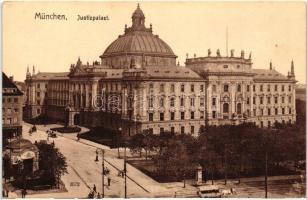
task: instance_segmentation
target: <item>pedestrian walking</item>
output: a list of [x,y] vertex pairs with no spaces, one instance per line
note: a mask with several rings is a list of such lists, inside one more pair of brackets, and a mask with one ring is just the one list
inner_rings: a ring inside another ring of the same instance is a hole
[[26,194],[27,194],[26,189],[22,189],[21,194],[22,192],[22,198],[25,198]]
[[78,133],[77,136],[77,141],[81,140],[80,139],[80,133]]
[[96,194],[96,185],[94,183],[93,190]]
[[108,182],[108,186],[110,186],[111,180],[111,178],[109,176],[107,180]]

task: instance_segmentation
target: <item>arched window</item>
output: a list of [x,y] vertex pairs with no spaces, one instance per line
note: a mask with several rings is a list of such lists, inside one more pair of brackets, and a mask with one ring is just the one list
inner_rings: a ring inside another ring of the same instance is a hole
[[229,113],[229,104],[228,103],[224,103],[223,106],[223,113]]
[[238,103],[237,106],[237,114],[241,114],[242,110],[241,112],[241,107],[242,107],[241,103]]

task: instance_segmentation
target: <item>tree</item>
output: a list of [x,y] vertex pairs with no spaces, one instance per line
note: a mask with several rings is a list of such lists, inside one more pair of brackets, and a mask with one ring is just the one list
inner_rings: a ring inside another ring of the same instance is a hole
[[145,158],[147,161],[148,155],[149,153],[154,150],[155,147],[158,146],[158,139],[157,135],[155,135],[147,130],[144,130],[143,133],[144,138],[143,139],[143,143],[142,145],[145,151]]
[[47,182],[54,185],[59,186],[59,184],[61,176],[67,173],[67,166],[66,159],[62,153],[60,153],[58,149],[53,147],[55,146],[50,144],[40,142],[36,144],[39,150],[39,167],[43,172],[42,178]]
[[168,145],[164,147],[160,154],[156,155],[155,160],[158,175],[162,176],[163,177],[167,176],[171,176],[175,178],[177,180],[183,177],[185,181],[185,175],[188,170],[192,167],[189,159],[185,145],[180,141],[178,140],[171,140],[173,141],[169,141]]
[[125,143],[126,145],[128,138],[127,140],[128,136],[122,132],[116,132],[115,134],[114,132],[113,138],[113,142],[116,147],[117,147],[118,151],[118,158],[120,158],[120,149],[121,147],[125,147]]
[[138,133],[134,135],[130,138],[130,140],[129,144],[130,150],[132,153],[139,153],[140,157],[142,157],[142,150],[144,146],[143,144],[144,142],[144,135],[142,133]]

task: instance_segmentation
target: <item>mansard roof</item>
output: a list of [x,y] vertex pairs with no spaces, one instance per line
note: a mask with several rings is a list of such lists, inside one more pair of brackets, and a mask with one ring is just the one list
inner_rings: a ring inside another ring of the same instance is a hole
[[294,80],[290,79],[286,76],[282,74],[274,69],[270,70],[271,69],[252,69],[252,72],[255,73],[254,80],[260,80],[277,81],[292,81]]

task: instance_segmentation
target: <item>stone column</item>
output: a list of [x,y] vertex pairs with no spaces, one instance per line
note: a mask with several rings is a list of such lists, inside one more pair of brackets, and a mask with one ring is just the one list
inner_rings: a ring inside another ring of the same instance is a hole
[[85,104],[86,108],[88,108],[90,104],[89,99],[89,84],[90,83],[86,82],[85,87]]

